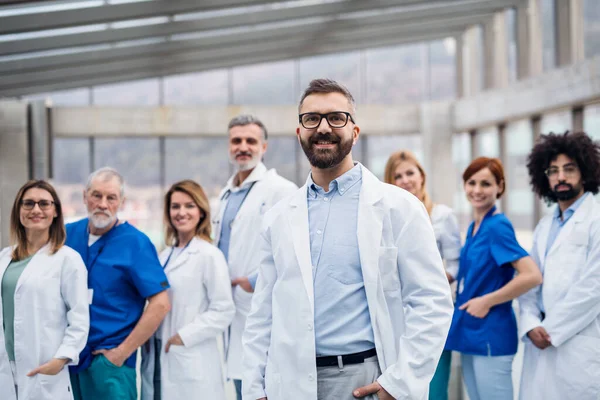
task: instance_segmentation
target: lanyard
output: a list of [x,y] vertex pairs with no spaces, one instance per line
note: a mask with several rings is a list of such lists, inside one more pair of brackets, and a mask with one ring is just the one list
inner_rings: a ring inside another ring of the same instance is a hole
[[[172,256],[175,249],[175,246],[173,246],[170,252],[168,257],[163,266],[163,270],[167,266]],[[180,254],[184,252],[190,244],[193,239],[193,237],[182,249]]]
[[115,223],[111,229],[106,233],[99,238],[97,242],[92,245],[92,246],[98,242],[100,247],[91,262],[89,258],[90,252],[90,246],[88,245],[89,241],[89,227],[86,231],[86,238],[85,236],[86,241],[85,245],[87,250],[86,261],[88,272],[92,272],[91,271],[98,258],[102,252],[106,244],[107,239],[114,230],[119,224],[118,218]]

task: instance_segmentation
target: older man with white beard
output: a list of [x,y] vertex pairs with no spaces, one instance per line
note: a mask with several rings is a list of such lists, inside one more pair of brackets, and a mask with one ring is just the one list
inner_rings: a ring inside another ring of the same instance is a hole
[[88,271],[90,330],[87,344],[80,356],[80,365],[71,368],[71,379],[75,400],[137,399],[136,370],[136,350],[154,333],[171,307],[166,290],[169,284],[158,259],[156,250],[147,236],[126,222],[118,220],[117,213],[124,201],[124,182],[122,176],[113,168],[102,168],[90,174],[83,195],[89,217],[67,225],[67,245],[78,251],[85,263]]
[[265,212],[284,197],[294,192],[298,188],[295,184],[278,175],[275,169],[268,170],[261,161],[267,149],[267,131],[263,123],[252,115],[241,115],[232,119],[229,124],[229,157],[236,170],[220,195],[219,210],[213,213],[216,217],[213,221],[215,236],[215,243],[224,254],[228,262],[230,275],[232,279],[233,296],[236,307],[236,314],[226,336],[227,377],[234,380],[238,399],[241,400],[242,358],[242,346],[241,339],[245,324],[246,317],[250,309],[252,292],[256,281],[256,273],[259,263],[257,248],[261,223]]

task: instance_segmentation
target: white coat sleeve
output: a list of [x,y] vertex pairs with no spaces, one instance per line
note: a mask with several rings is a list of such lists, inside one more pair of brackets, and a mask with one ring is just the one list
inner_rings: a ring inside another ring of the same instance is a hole
[[[538,285],[522,295],[518,299],[520,317],[519,322],[519,337],[525,341],[529,341],[527,333],[531,330],[542,325],[541,310],[539,306],[539,302],[541,291],[541,285]],[[538,268],[540,268],[541,263],[540,263],[538,246],[539,236],[539,223],[533,234],[533,243],[530,255]]]
[[453,305],[450,290],[429,217],[421,202],[411,209],[405,208],[406,221],[396,221],[392,218],[392,223],[403,224],[396,240],[398,251],[397,261],[400,280],[403,305],[405,312],[405,329],[397,344],[398,354],[396,363],[389,366],[377,380],[382,387],[396,399],[407,400],[420,399],[425,396],[443,350],[448,333],[453,313]]
[[70,359],[69,365],[77,365],[79,362],[79,355],[85,346],[87,341],[90,326],[88,284],[87,270],[79,254],[74,251],[66,253],[61,272],[61,278],[60,289],[62,298],[66,308],[67,327],[64,334],[62,342],[53,358]]
[[442,252],[442,257],[446,264],[446,270],[455,280],[458,273],[461,246],[460,230],[458,221],[454,212],[449,212],[445,218],[443,224],[443,230],[440,235],[441,248]]
[[273,288],[277,279],[277,274],[271,247],[269,231],[262,231],[260,244],[260,266],[258,272],[258,280],[252,300],[252,308],[247,318],[242,340],[243,344],[243,398],[252,400],[266,397],[264,378],[271,338],[272,316],[272,296]]
[[578,277],[573,283],[562,300],[557,302],[542,324],[549,335],[553,346],[558,347],[590,325],[600,314],[600,220],[596,220],[591,225],[587,259],[585,266]]
[[225,330],[230,325],[235,313],[235,307],[232,299],[231,284],[228,269],[225,258],[221,252],[216,249],[212,253],[203,257],[201,261],[205,263],[203,270],[203,280],[202,284],[205,286],[208,299],[208,308],[204,311],[196,315],[192,321],[177,331],[186,347],[192,347],[205,340],[214,338]]

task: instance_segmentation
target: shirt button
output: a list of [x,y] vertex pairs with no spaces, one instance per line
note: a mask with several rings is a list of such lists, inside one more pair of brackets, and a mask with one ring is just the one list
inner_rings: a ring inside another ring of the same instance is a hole
[[325,202],[329,201],[329,198],[328,197],[324,197],[323,199]]
[[317,234],[320,235],[322,234],[322,231],[321,230],[317,230]]
[[309,381],[313,381],[314,380],[314,376],[311,374],[309,374],[308,377]]
[[341,188],[340,191],[341,192],[343,193],[345,189],[343,188]]
[[308,330],[311,331],[312,331],[313,327],[313,326],[310,322],[308,325]]

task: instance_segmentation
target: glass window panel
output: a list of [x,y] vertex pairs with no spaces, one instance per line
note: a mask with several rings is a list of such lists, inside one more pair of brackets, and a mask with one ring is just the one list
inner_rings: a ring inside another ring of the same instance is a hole
[[300,91],[302,92],[308,85],[311,80],[318,78],[329,78],[337,81],[347,87],[358,102],[360,89],[359,80],[359,70],[360,58],[358,52],[331,54],[299,59],[300,79]]
[[90,88],[79,88],[79,89],[60,91],[34,95],[24,97],[27,100],[50,99],[50,104],[54,106],[88,106],[90,98]]
[[147,234],[154,243],[161,246],[163,234],[162,213],[162,197],[163,193],[160,180],[160,165],[159,138],[103,138],[95,140],[94,151],[95,169],[105,166],[109,166],[116,169],[123,175],[126,185],[125,195],[126,199],[119,216]]
[[295,136],[290,136],[286,137],[282,136],[271,136],[268,140],[268,148],[263,161],[267,168],[275,168],[279,174],[287,179],[299,184],[300,177],[297,173],[297,167],[296,156],[297,152],[301,151],[300,146]]
[[507,62],[508,74],[509,82],[513,82],[517,80],[517,13],[515,8],[510,8],[506,11],[505,18],[507,37]]
[[163,78],[164,92],[164,104],[169,105],[222,105],[224,106],[228,104],[228,74],[226,69],[218,70],[182,75],[170,76]]
[[191,179],[202,185],[212,205],[216,205],[219,193],[225,185],[231,174],[232,168],[229,161],[228,142],[227,137],[166,138],[165,143],[165,177],[167,186],[184,179]]
[[556,65],[556,17],[555,0],[541,0],[541,11],[542,33],[543,66],[544,70],[553,69]]
[[585,107],[584,110],[584,131],[592,138],[596,141],[600,141],[600,104],[593,104]]
[[572,115],[570,110],[565,110],[557,112],[551,113],[543,115],[541,121],[540,128],[541,134],[546,134],[551,132],[558,133],[563,133],[568,130],[572,130]]
[[472,160],[471,149],[471,135],[467,132],[455,134],[452,139],[452,155],[454,167],[457,174],[456,185],[453,202],[453,208],[459,221],[462,232],[466,232],[472,219],[470,204],[466,198],[464,191],[462,175]]
[[83,200],[82,194],[90,171],[90,147],[88,138],[54,138],[52,144],[52,164],[53,178],[52,182],[62,203],[65,222],[68,223],[85,217],[87,213]]
[[584,14],[584,35],[585,57],[590,58],[596,55],[600,54],[600,2],[597,0],[585,0],[583,5],[584,9],[583,16]]
[[506,194],[506,213],[513,224],[520,244],[528,249],[532,244],[533,229],[535,224],[534,215],[535,195],[529,184],[529,177],[526,165],[527,159],[533,145],[533,134],[530,120],[523,120],[507,124],[504,131],[505,143],[505,158],[504,163],[507,185]]
[[455,38],[447,38],[447,39],[436,41],[429,43],[430,81],[430,95],[429,100],[443,100],[454,99],[456,96],[456,65],[455,61],[456,43]]
[[148,79],[123,83],[99,86],[93,88],[93,105],[110,106],[155,106],[159,105],[159,79]]
[[296,104],[294,92],[294,61],[285,61],[281,62],[239,67],[233,69],[233,104],[267,104],[271,105],[284,104]]
[[369,104],[394,104],[423,101],[425,97],[424,76],[424,66],[422,54],[422,44],[409,45],[367,50],[366,55],[367,72],[366,97],[365,101]]
[[500,158],[500,141],[498,129],[495,126],[482,129],[477,132],[475,136],[475,149],[476,153],[473,157],[493,157]]
[[390,155],[394,152],[401,150],[409,150],[414,153],[418,160],[423,160],[422,142],[421,135],[417,134],[412,134],[408,135],[400,135],[388,136],[372,135],[368,137],[368,142],[367,151],[369,168],[379,179],[383,180],[384,174],[385,166]]

